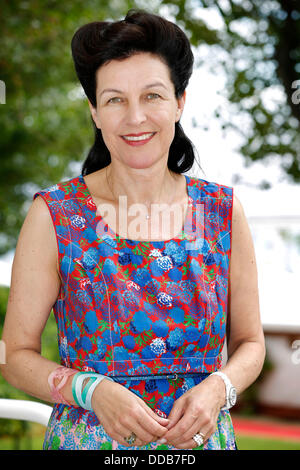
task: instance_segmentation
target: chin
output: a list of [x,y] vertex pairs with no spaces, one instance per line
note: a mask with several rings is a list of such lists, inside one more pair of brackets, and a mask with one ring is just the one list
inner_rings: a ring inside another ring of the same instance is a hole
[[126,165],[127,166],[134,169],[146,169],[151,167],[158,161],[151,158],[148,159],[144,157],[141,158],[136,158],[126,159],[124,162]]

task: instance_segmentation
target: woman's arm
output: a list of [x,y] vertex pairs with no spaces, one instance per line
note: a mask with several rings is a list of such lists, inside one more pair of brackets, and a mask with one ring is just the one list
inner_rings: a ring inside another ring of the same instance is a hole
[[[24,392],[48,402],[53,402],[47,380],[50,373],[60,365],[41,356],[41,336],[53,306],[59,294],[60,286],[60,280],[58,266],[56,236],[49,211],[42,198],[38,197],[33,202],[26,217],[19,235],[13,263],[10,289],[2,338],[6,348],[6,364],[1,366],[1,372],[5,379],[13,386],[24,391]],[[73,399],[66,386],[66,399],[73,404]]]
[[[59,294],[61,282],[58,266],[56,237],[50,213],[43,199],[39,197],[33,201],[20,232],[13,263],[11,283],[6,315],[2,338],[6,347],[6,364],[1,365],[1,372],[4,378],[13,386],[30,395],[48,402],[53,402],[47,377],[60,365],[41,356],[41,336],[53,306]],[[100,421],[113,439],[119,440],[123,445],[127,445],[123,439],[133,431],[137,434],[136,446],[153,441],[156,436],[162,436],[166,431],[165,425],[169,422],[156,415],[141,399],[121,385],[104,379],[96,388],[92,400],[94,410]],[[77,406],[72,394],[72,377],[69,377],[61,392],[68,403]]]
[[262,369],[265,357],[265,346],[264,335],[260,315],[257,268],[253,240],[243,208],[236,196],[234,199],[232,229],[232,250],[230,266],[228,304],[228,322],[227,329],[228,363],[221,369],[230,379],[239,394],[255,381]]
[[[232,242],[229,279],[228,304],[227,340],[228,350],[228,362],[221,370],[227,375],[239,394],[255,381],[261,371],[265,356],[265,347],[263,331],[260,318],[257,270],[254,247],[251,234],[243,208],[238,198],[234,195],[232,222]],[[177,400],[169,416],[170,421],[168,434],[164,436],[167,442],[179,448],[187,448],[197,446],[191,437],[200,430],[207,440],[214,431],[220,409],[225,403],[225,386],[223,380],[218,376],[209,376],[203,382],[189,390]]]

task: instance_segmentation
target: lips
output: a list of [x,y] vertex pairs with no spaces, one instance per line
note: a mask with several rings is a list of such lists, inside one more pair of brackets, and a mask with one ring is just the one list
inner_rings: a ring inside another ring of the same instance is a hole
[[130,141],[135,142],[147,140],[151,138],[155,133],[156,132],[152,132],[150,133],[131,134],[130,134],[122,136],[123,139],[127,141]]
[[144,145],[147,143],[155,136],[156,132],[143,132],[145,133],[135,134],[130,134],[121,136],[122,140],[128,145],[133,146],[139,146]]

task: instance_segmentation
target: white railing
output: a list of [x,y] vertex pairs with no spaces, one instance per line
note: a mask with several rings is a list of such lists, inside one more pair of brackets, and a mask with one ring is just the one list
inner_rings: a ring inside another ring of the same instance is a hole
[[44,404],[32,401],[26,400],[4,399],[0,399],[0,418],[22,420],[34,422],[47,426],[50,416],[52,412],[52,407]]

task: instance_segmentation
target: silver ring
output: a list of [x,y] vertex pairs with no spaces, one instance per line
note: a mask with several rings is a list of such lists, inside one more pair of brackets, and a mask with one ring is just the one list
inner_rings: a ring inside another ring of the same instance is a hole
[[204,435],[200,432],[199,432],[193,436],[193,440],[195,441],[198,446],[199,446],[203,445],[204,441]]

